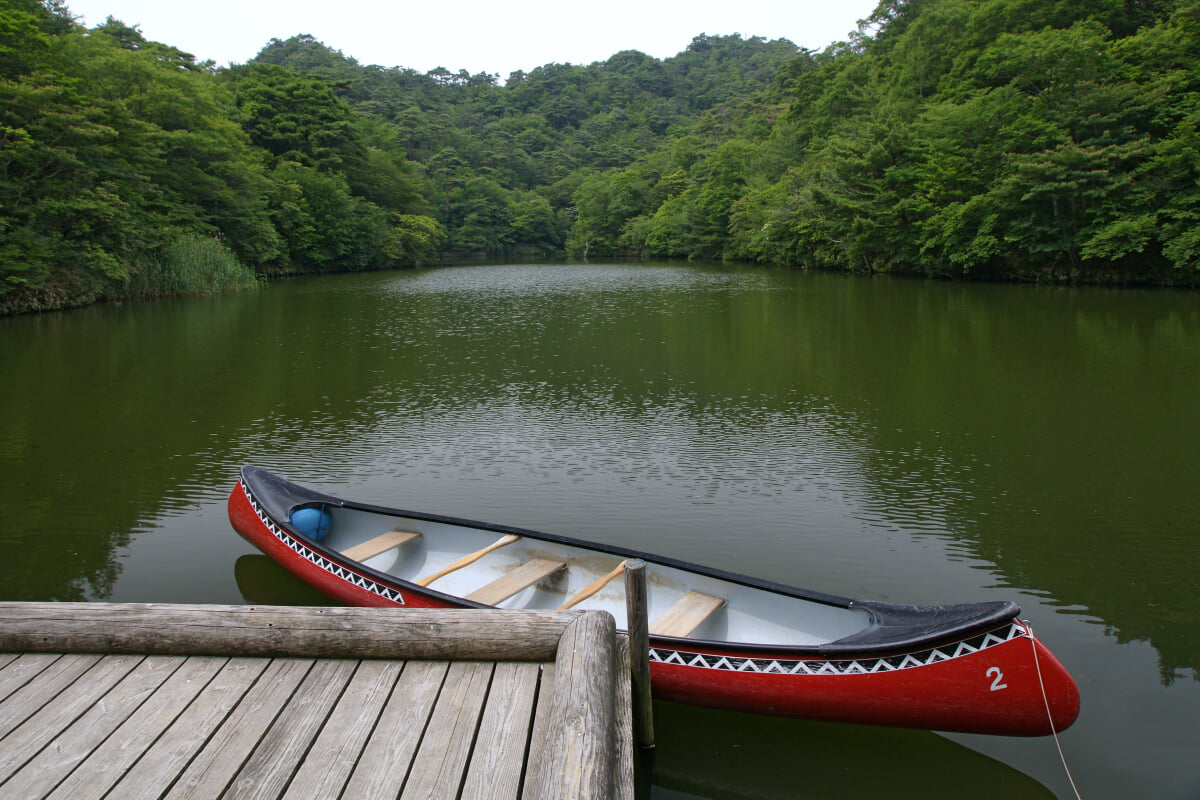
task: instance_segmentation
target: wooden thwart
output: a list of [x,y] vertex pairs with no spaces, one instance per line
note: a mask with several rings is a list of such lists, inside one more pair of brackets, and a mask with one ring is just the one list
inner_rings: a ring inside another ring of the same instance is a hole
[[542,559],[534,559],[465,596],[469,600],[487,605],[495,605],[512,596],[565,567],[565,562]]
[[693,591],[689,592],[649,625],[649,634],[682,638],[689,635],[703,622],[725,603],[723,599]]
[[428,576],[418,579],[415,583],[421,586],[427,586],[435,580],[469,565],[491,552],[520,540],[520,536],[510,534],[503,537],[487,547],[463,557],[444,568]]
[[421,536],[419,532],[393,530],[341,551],[341,554],[352,560],[361,562],[374,557],[394,548],[398,547]]

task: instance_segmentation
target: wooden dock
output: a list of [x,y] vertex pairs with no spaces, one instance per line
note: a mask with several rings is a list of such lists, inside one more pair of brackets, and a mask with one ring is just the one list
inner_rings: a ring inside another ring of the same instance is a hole
[[0,798],[345,798],[594,799],[633,797],[633,743],[626,645],[606,613],[37,603],[0,603]]

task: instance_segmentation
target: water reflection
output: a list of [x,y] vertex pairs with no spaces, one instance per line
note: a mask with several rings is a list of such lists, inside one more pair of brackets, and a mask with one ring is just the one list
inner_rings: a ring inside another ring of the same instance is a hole
[[[366,500],[526,526],[637,547],[834,593],[906,602],[1018,599],[1064,660],[1084,677],[1084,716],[1073,735],[1093,752],[1108,752],[1082,726],[1118,727],[1129,687],[1191,709],[1200,649],[1196,475],[1200,475],[1199,309],[1195,294],[945,284],[704,266],[551,265],[459,268],[307,279],[278,284],[260,294],[0,320],[0,368],[8,380],[0,398],[0,498],[6,511],[0,581],[6,599],[246,600],[246,549],[227,527],[222,506],[240,463],[255,462],[302,482]],[[1175,710],[1138,733],[1164,762],[1186,713]],[[1047,783],[1057,764],[1011,747],[1002,757],[1028,765]],[[289,590],[265,578],[262,597],[291,603]],[[1143,773],[1123,784],[1104,775],[1100,785],[1156,785]],[[1149,689],[1141,684],[1146,653],[1155,661]]]
[[1010,767],[931,733],[754,717],[726,712],[714,712],[665,703],[654,703],[657,746],[651,771],[655,800],[686,798],[790,800],[842,797],[925,798],[932,797],[1053,799],[1054,794],[1040,783]]
[[327,597],[296,578],[267,556],[259,554],[249,554],[238,557],[234,565],[234,573],[238,588],[245,603],[256,605],[324,606],[333,604]]

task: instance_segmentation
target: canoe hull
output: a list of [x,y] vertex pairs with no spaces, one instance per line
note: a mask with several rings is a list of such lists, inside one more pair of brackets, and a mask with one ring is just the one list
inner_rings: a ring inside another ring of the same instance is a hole
[[811,659],[764,659],[759,655],[739,657],[651,647],[651,672],[655,697],[714,708],[831,721],[937,730],[1024,736],[1048,735],[1069,726],[1078,714],[1078,694],[1073,680],[1059,662],[1021,622],[942,649],[882,659],[823,661]]
[[[1079,697],[1076,685],[1062,664],[1033,636],[1027,624],[1014,620],[997,628],[924,650],[828,659],[781,648],[768,650],[658,637],[651,637],[650,667],[653,693],[658,699],[743,712],[865,724],[1019,736],[1040,736],[1069,727],[1078,715]],[[479,605],[386,576],[322,550],[279,525],[253,499],[245,483],[239,483],[229,497],[229,517],[235,530],[258,549],[323,594],[344,605],[375,607],[467,608]]]

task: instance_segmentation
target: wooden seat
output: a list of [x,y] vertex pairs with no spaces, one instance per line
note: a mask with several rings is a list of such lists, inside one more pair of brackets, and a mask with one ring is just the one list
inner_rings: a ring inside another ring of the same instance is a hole
[[497,605],[512,596],[565,567],[565,562],[541,559],[533,559],[491,582],[465,596],[469,600],[487,605]]
[[341,551],[342,555],[354,561],[364,561],[420,537],[421,533],[399,530],[393,530]]
[[689,591],[666,611],[649,625],[649,634],[654,635],[682,638],[689,636],[695,629],[725,603],[724,599],[719,598],[693,591]]

